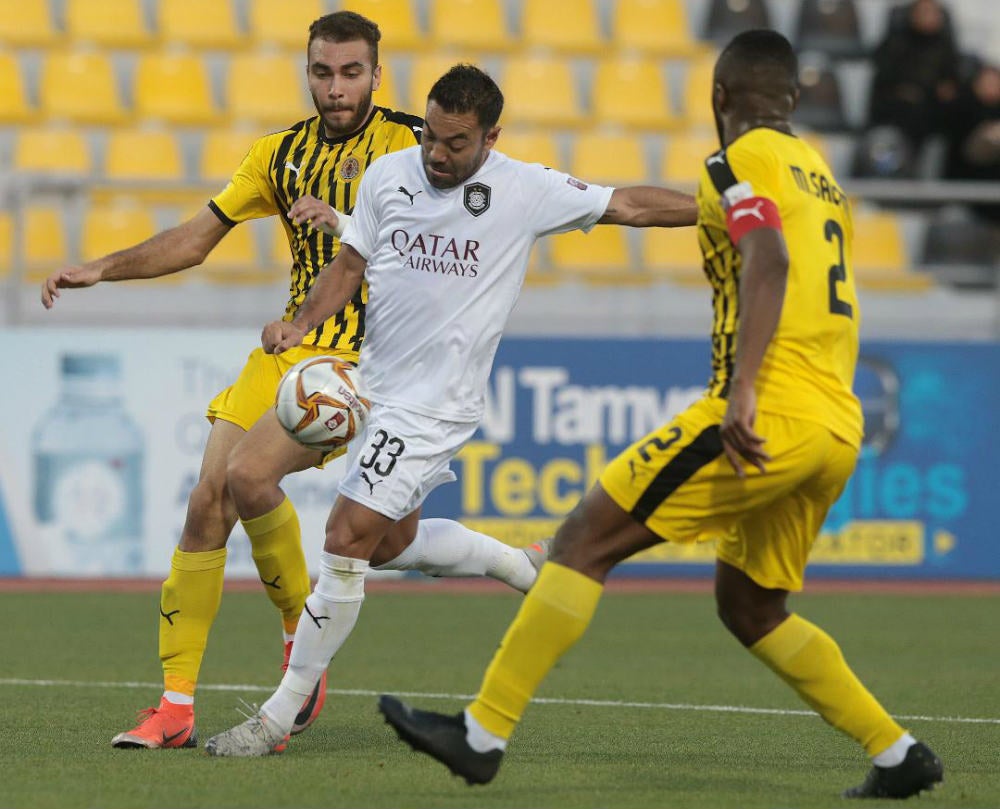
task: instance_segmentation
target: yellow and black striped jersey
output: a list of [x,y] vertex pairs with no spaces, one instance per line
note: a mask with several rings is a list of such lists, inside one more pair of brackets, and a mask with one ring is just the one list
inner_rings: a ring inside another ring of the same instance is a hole
[[790,261],[781,318],[761,366],[756,383],[759,410],[803,418],[824,424],[842,439],[860,448],[863,429],[861,406],[852,389],[858,351],[859,309],[852,265],[853,226],[848,201],[822,157],[803,140],[775,129],[754,128],[705,161],[698,188],[698,238],[704,258],[704,271],[713,289],[712,376],[708,394],[726,397],[736,352],[741,260],[727,225],[727,210],[745,200],[732,215],[764,217],[752,200],[764,197],[777,207]]
[[[304,223],[296,226],[286,217],[291,205],[302,196],[311,195],[348,214],[353,211],[358,185],[367,167],[381,155],[415,145],[420,139],[423,121],[418,117],[375,106],[365,125],[355,134],[338,138],[327,138],[323,132],[321,119],[317,116],[299,122],[285,130],[264,136],[255,142],[225,189],[211,200],[209,205],[222,222],[230,226],[251,219],[278,215],[287,235],[292,257],[290,292],[283,319],[290,320],[304,300],[319,271],[333,259],[339,249],[339,240]],[[358,352],[364,337],[364,307],[367,300],[367,286],[363,284],[354,298],[343,310],[308,334],[304,344]]]

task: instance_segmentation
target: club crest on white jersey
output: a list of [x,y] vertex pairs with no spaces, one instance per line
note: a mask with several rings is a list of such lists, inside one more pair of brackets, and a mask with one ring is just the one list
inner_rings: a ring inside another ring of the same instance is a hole
[[468,184],[464,188],[464,206],[474,217],[478,217],[490,207],[491,195],[491,188],[483,183],[476,182]]

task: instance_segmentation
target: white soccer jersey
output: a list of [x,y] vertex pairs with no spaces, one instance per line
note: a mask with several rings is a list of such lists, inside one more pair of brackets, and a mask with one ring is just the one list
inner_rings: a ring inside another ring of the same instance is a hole
[[539,236],[578,229],[589,230],[607,210],[613,188],[585,184],[563,173],[512,159],[493,150],[475,175],[453,189],[440,190],[427,182],[419,146],[382,156],[367,169],[359,187],[352,218],[342,238],[366,259],[369,300],[365,315],[366,338],[361,355],[361,371],[374,401],[449,421],[478,421],[483,414],[485,389],[497,347],[522,284],[532,246]]

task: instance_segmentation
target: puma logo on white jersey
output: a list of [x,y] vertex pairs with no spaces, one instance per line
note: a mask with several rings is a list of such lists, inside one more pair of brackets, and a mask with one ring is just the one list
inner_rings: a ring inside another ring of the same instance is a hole
[[760,209],[763,204],[763,201],[759,201],[755,206],[736,209],[732,210],[732,218],[735,221],[747,215],[751,215],[763,222],[764,221],[764,217]]
[[298,175],[301,169],[290,162],[291,161],[286,161],[284,165],[285,168],[288,169]]

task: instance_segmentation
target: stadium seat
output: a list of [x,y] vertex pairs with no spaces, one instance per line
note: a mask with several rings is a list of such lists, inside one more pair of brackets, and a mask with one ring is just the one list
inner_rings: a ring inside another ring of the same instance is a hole
[[16,54],[7,52],[0,52],[0,124],[21,124],[30,122],[38,116],[29,102],[24,74],[19,60]]
[[216,122],[220,116],[213,98],[207,66],[199,55],[185,52],[146,52],[139,58],[135,74],[135,115],[145,120],[156,120],[178,125],[202,125]]
[[735,35],[745,30],[772,27],[769,11],[765,0],[710,0],[704,32],[705,38],[723,46]]
[[347,10],[355,11],[377,22],[382,34],[380,45],[386,53],[380,53],[380,59],[384,60],[387,56],[394,55],[402,51],[420,51],[426,48],[426,38],[419,25],[413,0],[344,0],[341,7]]
[[520,37],[523,47],[538,48],[572,54],[597,54],[608,46],[602,32],[594,0],[561,0],[557,3],[550,0],[524,0],[521,16]]
[[801,0],[794,39],[795,48],[800,51],[817,51],[822,52],[835,59],[841,58],[847,59],[864,57],[867,53],[861,37],[856,4],[853,0]]
[[820,53],[800,54],[798,75],[800,94],[799,101],[792,117],[793,124],[804,126],[823,132],[842,132],[849,128],[845,114],[839,80],[835,71],[827,58]]
[[504,126],[495,149],[513,158],[531,163],[539,163],[551,168],[562,169],[564,165],[556,138],[547,130],[523,130]]
[[671,110],[668,87],[658,61],[628,57],[606,57],[598,62],[592,85],[593,113],[595,118],[605,123],[644,129],[660,130],[677,126],[680,122]]
[[663,145],[660,177],[667,184],[683,184],[692,185],[698,182],[705,160],[720,148],[718,135],[707,130],[692,130],[674,134]]
[[626,228],[598,226],[587,234],[577,231],[546,237],[552,269],[566,276],[598,283],[626,283],[633,280]]
[[641,262],[646,275],[653,280],[664,280],[686,285],[699,286],[708,284],[702,268],[703,262],[696,231],[692,228],[645,228],[640,231],[641,247]]
[[84,214],[81,232],[80,259],[84,261],[90,261],[112,252],[120,250],[145,240],[157,233],[156,223],[149,209],[138,204],[134,199],[123,197],[112,203],[91,205],[87,207]]
[[210,129],[203,132],[198,167],[198,176],[201,181],[224,184],[232,177],[248,153],[253,143],[261,134],[256,128],[240,127],[241,128]]
[[886,290],[924,290],[934,285],[930,276],[910,272],[899,221],[893,213],[880,211],[856,210],[854,217],[853,262],[857,282],[860,288]]
[[24,267],[23,280],[32,283],[40,282],[51,273],[69,261],[69,254],[66,236],[66,228],[63,213],[59,206],[36,204],[28,207],[22,211],[22,244]]
[[0,43],[16,48],[47,47],[56,44],[62,37],[54,23],[52,6],[49,0],[0,0]]
[[961,209],[944,209],[926,226],[921,253],[922,264],[940,279],[957,286],[996,289],[1000,272],[1000,226],[973,217]]
[[0,281],[4,281],[11,275],[13,260],[13,224],[11,216],[7,211],[0,211]]
[[579,100],[579,94],[571,64],[565,59],[543,56],[528,56],[523,58],[511,58],[507,60],[501,79],[505,100],[502,121],[518,124],[530,124],[554,127],[576,127],[585,123],[587,119]]
[[576,135],[572,141],[569,173],[586,182],[616,186],[642,184],[649,182],[649,175],[643,142],[640,136],[626,133],[589,130]]
[[436,51],[448,47],[472,50],[476,52],[507,52],[515,47],[515,40],[511,37],[506,19],[506,5],[503,0],[429,0],[429,37]]
[[253,45],[257,47],[273,47],[305,54],[310,24],[325,12],[325,3],[321,0],[296,0],[292,2],[285,0],[250,0],[247,13],[249,34]]
[[685,0],[618,0],[612,7],[611,27],[613,44],[622,52],[633,50],[663,58],[688,58],[697,54],[704,47],[692,37]]
[[62,52],[52,51],[47,54],[42,63],[39,90],[40,109],[49,122],[65,120],[83,124],[110,125],[123,123],[129,116],[122,102],[113,65],[109,56],[103,52],[81,51]]
[[15,170],[31,173],[53,174],[63,176],[87,176],[93,172],[93,161],[90,147],[84,134],[75,128],[63,127],[49,127],[39,128],[19,128],[14,144],[12,165]]
[[[197,276],[211,283],[253,285],[273,282],[275,278],[273,271],[263,268],[260,261],[260,253],[256,237],[256,222],[250,221],[232,227],[196,271]],[[193,215],[198,209],[187,211],[187,216]]]
[[172,131],[156,128],[131,128],[112,131],[108,136],[103,174],[107,179],[118,181],[152,181],[156,182],[185,180],[184,163],[179,143]]
[[282,128],[315,114],[315,109],[307,95],[303,55],[275,52],[250,52],[234,55],[229,61],[225,82],[226,113],[233,122],[250,122],[273,128]]
[[158,30],[164,41],[197,48],[214,49],[232,49],[242,47],[246,44],[246,38],[239,29],[234,8],[231,0],[215,0],[208,2],[201,0],[157,0],[157,13]]
[[[378,90],[374,93],[373,100],[376,105],[406,112],[422,116],[424,112],[423,104],[419,109],[411,109],[404,104],[400,96],[397,79],[400,74],[396,66],[395,60],[386,60],[380,56],[381,68],[381,82]],[[312,114],[315,114],[314,107]]]
[[715,124],[712,106],[712,99],[714,68],[716,56],[713,52],[689,61],[686,70],[684,81],[682,114],[687,126],[711,128],[714,132]]
[[142,0],[67,0],[65,10],[65,20],[68,38],[75,43],[90,43],[109,48],[147,48],[155,41],[155,36],[146,24]]
[[422,116],[426,107],[427,95],[435,82],[454,65],[463,62],[482,65],[475,56],[453,53],[428,53],[415,56],[411,61],[409,70],[408,103],[406,110]]

